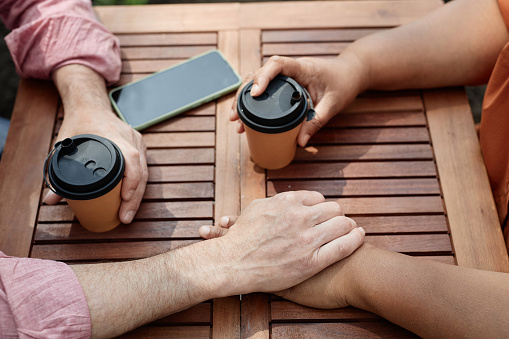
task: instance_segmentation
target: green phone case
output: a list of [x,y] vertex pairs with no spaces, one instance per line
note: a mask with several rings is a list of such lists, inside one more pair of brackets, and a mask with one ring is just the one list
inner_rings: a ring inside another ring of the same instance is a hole
[[[153,73],[141,79],[136,80],[115,88],[109,92],[109,97],[113,107],[120,118],[136,130],[140,131],[158,123],[192,109],[206,103],[214,100],[237,89],[242,84],[242,79],[236,70],[231,65],[221,52],[215,48],[206,52],[200,54],[167,68]],[[226,63],[232,71],[238,80],[235,84],[224,88],[217,92],[216,92],[173,110],[165,113],[136,125],[131,125],[118,106],[113,97],[113,93],[133,84],[154,76],[160,73],[179,66],[190,61],[204,56],[211,53],[218,53],[220,56]]]

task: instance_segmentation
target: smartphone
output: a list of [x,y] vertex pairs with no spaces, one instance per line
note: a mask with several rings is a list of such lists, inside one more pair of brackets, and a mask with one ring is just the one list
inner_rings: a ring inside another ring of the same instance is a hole
[[238,88],[243,81],[219,50],[210,50],[173,66],[133,82],[121,86],[110,91],[109,96],[115,110],[121,119],[137,130],[142,130],[157,123],[213,100]]

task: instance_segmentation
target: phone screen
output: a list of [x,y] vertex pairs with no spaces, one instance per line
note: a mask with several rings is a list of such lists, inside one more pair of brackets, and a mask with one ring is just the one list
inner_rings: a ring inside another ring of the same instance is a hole
[[150,75],[140,80],[122,86],[111,91],[110,98],[115,109],[121,118],[134,128],[140,130],[156,123],[217,98],[222,95],[232,91],[239,87],[241,83],[241,78],[219,51],[213,50],[185,61],[170,68]]

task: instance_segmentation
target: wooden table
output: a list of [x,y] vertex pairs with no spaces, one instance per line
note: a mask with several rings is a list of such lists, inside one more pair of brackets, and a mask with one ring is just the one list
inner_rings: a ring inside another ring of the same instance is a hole
[[[0,170],[0,249],[10,255],[60,260],[69,263],[127,260],[144,257],[198,241],[197,229],[200,225],[213,223],[220,216],[238,214],[254,199],[289,190],[307,189],[320,191],[329,199],[338,199],[346,212],[367,230],[367,242],[383,248],[445,263],[490,270],[509,272],[507,255],[465,93],[461,88],[364,94],[312,138],[308,147],[298,150],[295,162],[279,171],[264,171],[251,163],[245,137],[236,133],[234,124],[228,121],[233,94],[144,131],[144,139],[148,146],[149,180],[144,200],[134,222],[104,234],[91,233],[78,226],[65,202],[54,206],[41,205],[41,198],[47,189],[43,187],[42,170],[44,159],[51,148],[63,115],[57,93],[50,83],[22,79]],[[334,57],[358,37],[408,22],[441,6],[440,0],[348,1],[136,6],[96,8],[99,17],[120,39],[122,45],[123,69],[120,83],[126,83],[212,48],[219,48],[244,76],[256,69],[271,55]],[[413,334],[372,314],[352,308],[325,311],[303,307],[266,294],[254,294],[209,301],[129,333],[126,337],[158,336],[218,338],[256,337],[269,338],[362,336],[405,337]]]

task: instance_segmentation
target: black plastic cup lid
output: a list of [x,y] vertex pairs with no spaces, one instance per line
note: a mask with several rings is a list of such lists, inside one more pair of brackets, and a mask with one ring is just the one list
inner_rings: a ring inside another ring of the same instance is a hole
[[237,109],[240,120],[248,127],[259,132],[274,134],[288,131],[298,126],[305,119],[308,109],[308,102],[306,96],[305,89],[301,86],[293,79],[282,75],[277,75],[269,84],[265,92],[256,97],[252,97],[250,93],[253,84],[253,80],[245,86],[240,92],[237,103]]
[[111,141],[107,139],[96,135],[88,134],[84,134],[68,138],[56,144],[54,152],[49,161],[48,168],[48,177],[52,187],[57,194],[67,199],[76,200],[87,200],[99,197],[107,193],[117,186],[123,177],[125,168],[125,163],[124,158],[119,148]]

